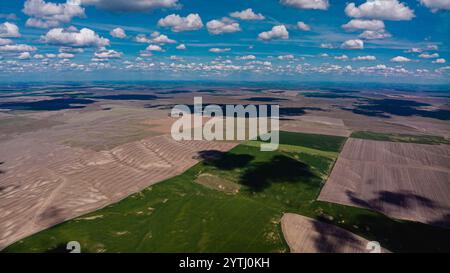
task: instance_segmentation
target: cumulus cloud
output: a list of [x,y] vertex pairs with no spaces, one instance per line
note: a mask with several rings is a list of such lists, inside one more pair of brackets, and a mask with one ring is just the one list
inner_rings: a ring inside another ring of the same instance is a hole
[[242,11],[238,11],[230,13],[230,15],[231,17],[236,18],[243,20],[263,20],[266,18],[260,13],[256,13],[250,8],[247,9]]
[[119,28],[114,28],[114,29],[110,31],[110,35],[113,37],[117,38],[122,39],[126,38],[127,35],[126,34],[124,30],[125,29]]
[[169,38],[167,35],[161,34],[158,32],[153,32],[151,36],[152,37],[151,42],[159,44],[171,44],[178,43],[174,40]]
[[186,17],[182,17],[176,14],[172,14],[165,17],[166,18],[161,18],[158,22],[158,26],[165,27],[170,27],[173,32],[177,32],[190,31],[201,29],[203,27],[203,23],[199,14],[190,14]]
[[294,59],[294,55],[290,54],[286,55],[281,55],[277,57],[277,59],[282,60],[292,60]]
[[21,60],[31,59],[30,58],[31,56],[29,52],[22,52],[22,54],[21,52],[17,58]]
[[327,0],[280,0],[280,2],[284,5],[294,7],[300,9],[308,9],[323,10],[327,10],[329,6],[329,1]]
[[104,48],[103,48],[99,51],[94,53],[94,57],[96,58],[105,59],[117,59],[122,57],[122,53],[118,52],[114,50],[108,50]]
[[11,45],[6,45],[0,46],[0,52],[26,52],[35,51],[37,50],[36,47],[27,45],[25,44],[15,44]]
[[450,10],[450,1],[448,0],[420,0],[421,3],[427,7],[433,12],[436,12],[440,10]]
[[412,60],[406,57],[401,56],[397,56],[391,59],[392,62],[409,62]]
[[346,49],[363,49],[364,47],[364,42],[362,40],[356,39],[352,39],[354,40],[348,40],[344,42],[341,44],[341,48]]
[[297,28],[304,31],[310,31],[311,29],[311,27],[305,23],[301,21],[300,21],[298,22],[297,23]]
[[439,54],[437,53],[430,54],[426,53],[423,53],[419,55],[419,58],[429,59],[434,58],[438,58],[439,56]]
[[385,28],[384,22],[380,20],[376,20],[372,19],[372,20],[353,19],[341,27],[348,31],[359,30],[370,30],[374,31],[377,30],[381,30]]
[[150,45],[145,49],[148,51],[155,51],[162,52],[164,51],[160,46],[156,45]]
[[439,58],[434,61],[431,62],[437,64],[441,64],[446,63],[446,60],[444,58]]
[[235,58],[238,60],[252,60],[256,59],[256,56],[252,55],[248,55],[244,56],[239,56]]
[[230,19],[225,17],[220,20],[212,20],[208,22],[207,22],[206,26],[208,30],[209,33],[216,35],[226,33],[232,33],[236,32],[241,31],[241,29],[239,23],[235,22],[234,21]]
[[71,59],[75,57],[75,55],[70,53],[68,53],[62,52],[58,54],[57,57],[61,59]]
[[357,37],[368,40],[383,39],[392,37],[392,35],[383,29],[383,30],[376,31],[370,30],[366,30]]
[[5,45],[12,44],[12,40],[8,39],[0,38],[0,46]]
[[75,29],[67,30],[67,31],[61,28],[55,28],[48,31],[46,35],[40,37],[45,42],[49,44],[70,46],[75,47],[91,47],[89,46],[103,47],[109,45],[109,40],[105,38],[101,37],[93,31],[87,28],[83,28],[79,31]]
[[176,48],[176,49],[181,50],[186,50],[186,45],[184,44],[179,44]]
[[269,31],[259,33],[258,38],[261,40],[282,39],[288,39],[289,37],[289,33],[284,25],[277,25],[279,26],[275,26]]
[[376,59],[376,57],[371,55],[366,55],[368,56],[358,56],[351,59],[354,61],[375,61]]
[[334,59],[339,60],[348,60],[349,59],[347,55],[342,55],[340,56],[335,56]]
[[5,23],[0,24],[0,38],[14,38],[19,37],[21,36],[18,26],[14,24],[9,22],[5,22]]
[[151,44],[149,43],[154,43],[162,45],[167,44],[167,43],[172,44],[176,43],[176,41],[172,39],[171,39],[166,35],[164,35],[158,32],[153,32],[150,38],[143,34],[140,34],[135,37],[135,41],[139,42],[140,43],[146,43]]
[[62,23],[66,23],[71,21],[73,17],[85,17],[84,9],[80,5],[80,1],[73,0],[69,0],[65,3],[58,3],[46,2],[42,0],[27,0],[24,4],[23,12],[27,15],[31,17],[27,20],[26,25],[31,27],[44,28],[48,28],[57,26]]
[[367,0],[366,2],[357,7],[355,3],[350,3],[346,5],[345,12],[348,17],[371,19],[390,20],[398,21],[401,20],[411,20],[414,16],[414,11],[409,8],[406,4],[402,3],[397,0]]
[[93,5],[98,8],[110,11],[121,12],[142,12],[154,9],[163,8],[174,8],[178,6],[178,0],[117,0],[81,0],[81,3],[87,5]]
[[322,43],[321,45],[320,43],[320,48],[333,49],[334,47],[332,44],[328,43]]
[[229,48],[213,48],[209,49],[209,52],[216,53],[221,53],[231,51],[231,49]]

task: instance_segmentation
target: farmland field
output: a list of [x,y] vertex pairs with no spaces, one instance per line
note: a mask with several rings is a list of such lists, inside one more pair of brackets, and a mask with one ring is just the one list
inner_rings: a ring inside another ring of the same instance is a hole
[[[370,240],[375,239],[390,251],[450,251],[450,230],[411,222],[395,220],[369,210],[315,201],[345,139],[327,136],[285,133],[281,132],[281,150],[261,153],[254,143],[243,143],[227,153],[211,150],[199,154],[204,160],[181,175],[152,186],[115,204],[56,226],[19,241],[3,251],[10,252],[55,252],[64,251],[66,242],[75,240],[80,242],[84,252],[289,252],[281,231],[280,220],[285,212],[296,213],[336,225]],[[232,194],[201,185],[195,180],[203,174],[210,174],[241,185],[239,192]],[[327,149],[317,149],[323,143],[327,143]],[[422,235],[414,240],[410,239],[418,234]]]
[[440,136],[422,135],[395,134],[381,133],[372,132],[364,131],[359,131],[351,134],[351,137],[354,138],[374,140],[382,141],[399,142],[436,145],[443,144],[450,145],[450,140]]

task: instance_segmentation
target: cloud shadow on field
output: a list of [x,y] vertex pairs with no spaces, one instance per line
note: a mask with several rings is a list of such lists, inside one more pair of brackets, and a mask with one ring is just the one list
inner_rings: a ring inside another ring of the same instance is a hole
[[239,168],[243,168],[247,166],[255,157],[250,155],[244,154],[236,154],[218,151],[216,150],[205,150],[198,153],[199,158],[203,160],[205,165],[213,166],[219,169],[224,170],[231,170]]
[[[319,236],[314,239],[314,243],[318,252],[323,253],[339,253],[344,251],[345,246],[352,245],[356,245],[360,243],[356,236],[349,232],[346,232],[337,227],[335,228],[330,227],[329,224],[317,220],[313,222],[314,231],[318,232]],[[362,249],[366,246],[361,246]]]
[[[354,108],[341,108],[344,110],[350,111],[356,114],[364,115],[373,117],[390,118],[390,115],[405,116],[407,117],[412,116],[418,116],[428,118],[443,120],[450,120],[450,110],[441,109],[431,110],[421,109],[421,107],[428,107],[433,106],[427,103],[419,102],[411,100],[391,99],[364,99],[359,102],[354,104]],[[360,103],[364,101],[366,103]]]
[[253,191],[261,191],[268,187],[273,183],[282,183],[286,182],[291,183],[309,183],[313,177],[317,177],[309,168],[309,166],[288,156],[280,155],[276,155],[268,162],[255,163],[254,165],[250,166],[240,178],[240,183],[249,187]]

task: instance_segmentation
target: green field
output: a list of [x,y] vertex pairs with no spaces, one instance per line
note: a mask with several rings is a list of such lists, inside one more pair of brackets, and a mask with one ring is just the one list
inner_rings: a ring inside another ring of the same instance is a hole
[[[372,240],[377,240],[384,247],[393,251],[450,251],[450,231],[417,223],[394,220],[368,210],[315,201],[326,178],[346,138],[281,132],[281,148],[275,152],[260,152],[256,142],[243,143],[227,153],[205,151],[202,155],[205,160],[178,176],[148,188],[108,207],[61,224],[17,242],[3,251],[8,252],[64,252],[67,241],[80,241],[83,252],[289,252],[288,248],[283,238],[279,222],[283,212],[293,212],[332,223]],[[196,183],[197,176],[204,174],[213,175],[241,185],[238,193],[231,193],[213,189]]]
[[450,140],[440,136],[424,135],[419,135],[397,134],[393,134],[381,133],[365,131],[352,132],[351,137],[356,138],[374,140],[380,141],[401,142],[410,143],[435,145],[444,144],[450,145]]

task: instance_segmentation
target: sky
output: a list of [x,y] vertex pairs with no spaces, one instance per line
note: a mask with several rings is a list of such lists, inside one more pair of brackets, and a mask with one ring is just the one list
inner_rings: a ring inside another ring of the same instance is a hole
[[390,82],[438,84],[450,84],[450,0],[204,0],[22,0],[0,1],[0,82],[69,81],[185,80],[194,81],[325,81]]

